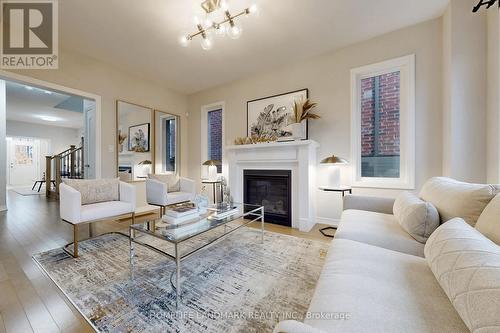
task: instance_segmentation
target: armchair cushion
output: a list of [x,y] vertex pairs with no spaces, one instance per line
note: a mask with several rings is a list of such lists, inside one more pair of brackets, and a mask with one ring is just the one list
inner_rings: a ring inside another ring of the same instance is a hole
[[167,184],[167,192],[177,192],[181,191],[181,187],[180,180],[178,176],[174,174],[148,174],[149,178],[152,179],[159,181],[163,183]]
[[119,201],[119,185],[120,181],[118,177],[114,179],[100,179],[94,180],[72,179],[65,179],[64,183],[81,193],[81,204],[84,205],[96,203],[100,202],[115,201]]
[[110,202],[104,202],[86,205],[81,207],[81,218],[79,223],[81,223],[114,217],[131,213],[135,210],[131,203],[120,201],[112,201]]

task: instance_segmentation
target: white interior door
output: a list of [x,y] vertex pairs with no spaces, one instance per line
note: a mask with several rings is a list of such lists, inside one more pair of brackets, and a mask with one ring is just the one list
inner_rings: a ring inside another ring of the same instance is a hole
[[95,165],[96,167],[95,158],[96,136],[96,118],[95,101],[86,100],[84,101],[85,119],[84,142],[84,173],[86,179],[96,179]]
[[35,139],[21,138],[9,138],[7,147],[8,173],[8,182],[10,186],[16,186],[31,185],[38,176],[40,169],[40,141]]

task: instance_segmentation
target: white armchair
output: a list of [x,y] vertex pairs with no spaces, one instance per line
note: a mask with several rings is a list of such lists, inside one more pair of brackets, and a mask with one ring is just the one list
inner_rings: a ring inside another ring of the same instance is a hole
[[81,193],[72,187],[62,183],[59,188],[60,206],[60,216],[63,221],[73,225],[73,257],[78,257],[78,226],[84,224],[89,224],[101,220],[109,219],[115,217],[131,214],[132,222],[135,222],[136,196],[136,190],[134,186],[124,182],[119,182],[119,200],[95,203],[82,205]]
[[171,205],[192,200],[194,199],[195,193],[195,181],[185,178],[181,177],[179,178],[180,184],[180,191],[176,192],[169,192],[167,184],[161,181],[150,178],[146,180],[146,192],[147,200],[148,204],[153,205],[160,206],[162,215],[165,207]]

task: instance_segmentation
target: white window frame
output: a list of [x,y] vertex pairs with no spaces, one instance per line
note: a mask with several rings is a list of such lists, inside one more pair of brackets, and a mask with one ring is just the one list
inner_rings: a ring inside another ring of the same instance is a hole
[[[220,101],[222,102],[218,102],[202,106],[201,109],[201,164],[205,162],[208,158],[208,112],[218,110],[222,110],[222,158],[223,166],[221,176],[224,172],[225,152],[225,101]],[[204,179],[208,178],[208,167],[199,165],[201,166],[201,178]]]
[[[415,183],[415,66],[415,54],[410,55],[356,68],[351,70],[351,141],[352,145],[351,154],[351,159],[353,167],[353,173],[352,186],[357,187],[383,188],[394,189],[415,189]],[[371,177],[361,177],[361,80],[365,78],[391,73],[391,72],[400,71],[400,178]]]

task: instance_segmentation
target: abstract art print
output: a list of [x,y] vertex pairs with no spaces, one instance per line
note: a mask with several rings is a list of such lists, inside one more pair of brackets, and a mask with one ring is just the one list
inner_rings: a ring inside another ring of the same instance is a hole
[[[304,89],[295,91],[254,100],[247,102],[247,136],[275,136],[280,141],[291,139],[292,134],[288,126],[291,122],[290,117],[293,113],[293,106],[295,101],[308,98],[308,89]],[[307,130],[307,121],[302,122],[304,137],[301,139],[307,139],[308,135]]]
[[140,152],[149,152],[150,148],[150,126],[149,122],[144,124],[135,125],[129,127],[129,151]]

